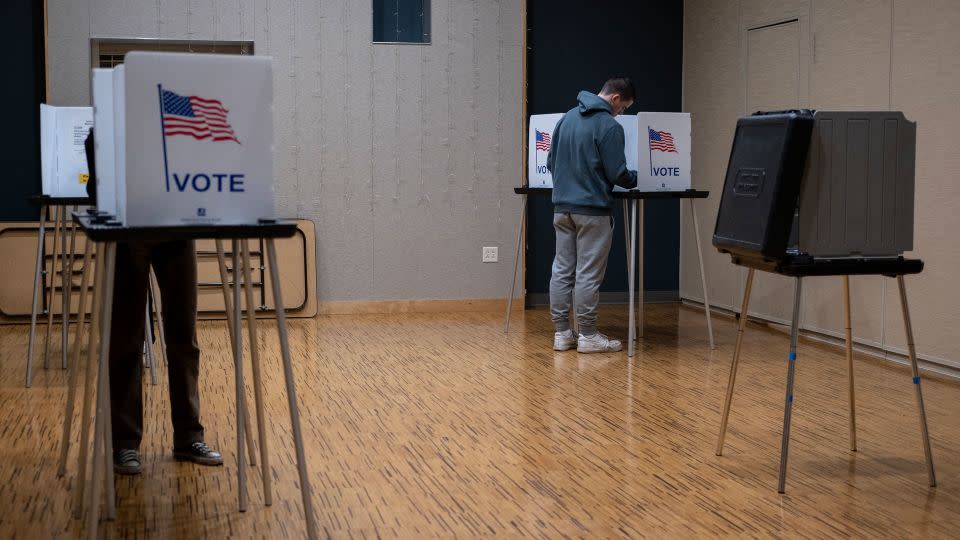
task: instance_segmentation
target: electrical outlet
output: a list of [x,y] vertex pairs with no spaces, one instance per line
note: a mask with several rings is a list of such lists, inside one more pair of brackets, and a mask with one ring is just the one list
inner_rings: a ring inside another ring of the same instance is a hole
[[487,263],[491,263],[498,262],[498,247],[482,247],[482,262]]

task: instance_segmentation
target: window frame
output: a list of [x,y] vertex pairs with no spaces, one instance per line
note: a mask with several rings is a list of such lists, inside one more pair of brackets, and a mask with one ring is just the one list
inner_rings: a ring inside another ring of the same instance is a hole
[[377,41],[373,35],[373,23],[376,18],[376,0],[371,0],[371,40],[374,45],[432,45],[432,20],[431,16],[432,6],[432,0],[422,0],[423,18],[423,28],[426,30],[420,34],[425,37],[425,41]]
[[221,52],[229,54],[254,55],[254,42],[250,40],[235,41],[227,40],[187,40],[144,38],[105,38],[95,37],[90,40],[91,53],[90,60],[91,68],[108,67],[113,67],[123,62],[114,62],[109,66],[102,66],[100,62],[102,55],[108,54],[121,57],[130,51],[190,52],[203,53],[216,53]]

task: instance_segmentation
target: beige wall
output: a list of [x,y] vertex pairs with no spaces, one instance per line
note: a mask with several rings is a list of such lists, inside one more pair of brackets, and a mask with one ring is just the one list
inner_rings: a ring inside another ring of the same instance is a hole
[[[279,215],[313,220],[317,227],[318,298],[321,302],[366,300],[503,298],[510,279],[520,200],[511,191],[520,181],[521,164],[522,2],[511,0],[432,0],[432,45],[372,45],[372,7],[370,0],[205,0],[47,0],[49,102],[56,105],[89,104],[90,37],[155,38],[186,40],[253,40],[256,54],[274,57],[275,87],[275,173]],[[482,246],[499,246],[500,263],[481,264]]]
[[[955,235],[960,228],[960,181],[960,130],[960,3],[946,0],[742,0],[738,1],[686,0],[684,8],[684,110],[693,113],[693,179],[697,188],[711,190],[714,195],[702,205],[703,219],[702,241],[709,245],[736,118],[757,108],[803,107],[840,110],[901,110],[918,125],[916,196],[915,251],[907,254],[925,259],[926,269],[920,276],[906,278],[918,350],[923,359],[960,368],[960,343],[952,337],[960,318],[960,287],[956,286],[960,257],[960,245]],[[858,277],[851,280],[855,340],[902,354],[906,348],[896,281],[880,277]],[[839,278],[805,279],[801,322],[804,328],[838,336],[842,334],[841,285]],[[711,301],[721,307],[739,309],[745,273],[711,248],[705,255]],[[782,277],[760,274],[751,304],[751,314],[779,322],[788,319],[792,284]],[[685,299],[702,300],[692,228],[684,219],[682,237],[681,294]],[[796,51],[785,33],[770,41],[770,31],[758,27],[795,19]]]

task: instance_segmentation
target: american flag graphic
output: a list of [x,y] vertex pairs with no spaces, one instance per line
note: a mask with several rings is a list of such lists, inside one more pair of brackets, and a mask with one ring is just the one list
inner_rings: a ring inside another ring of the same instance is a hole
[[549,151],[550,149],[551,138],[549,133],[536,130],[535,129],[536,148],[538,150]]
[[202,98],[197,96],[182,96],[165,89],[162,92],[162,107],[164,132],[164,136],[187,135],[199,140],[210,139],[217,141],[231,140],[240,144],[227,118],[228,111],[219,100]]
[[678,152],[674,144],[673,136],[669,132],[663,131],[658,131],[648,128],[650,149],[666,152],[671,152],[678,153]]

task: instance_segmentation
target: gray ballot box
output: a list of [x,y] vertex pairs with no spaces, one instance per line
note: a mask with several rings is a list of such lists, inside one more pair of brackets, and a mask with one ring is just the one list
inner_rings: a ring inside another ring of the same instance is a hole
[[895,258],[913,247],[916,124],[907,120],[901,112],[872,112],[808,111],[803,110],[755,114],[738,120],[713,240],[714,246],[743,263],[763,267],[778,264],[788,257],[811,257],[817,259],[857,258]]
[[895,257],[913,248],[916,132],[916,123],[908,121],[901,111],[851,112],[819,111],[814,114],[814,124],[801,189],[798,211],[797,248],[799,252],[819,257]]

